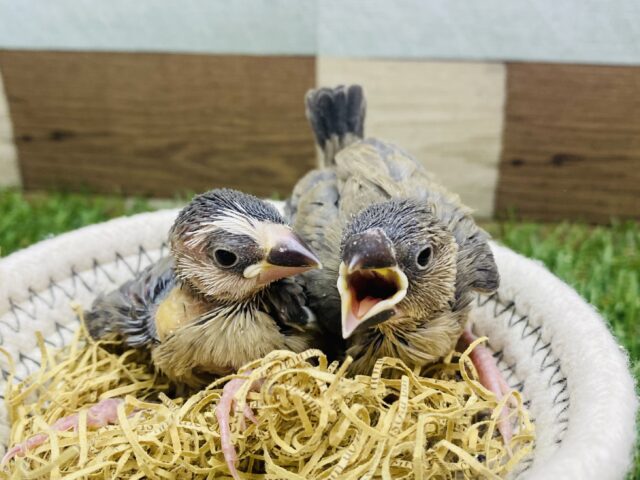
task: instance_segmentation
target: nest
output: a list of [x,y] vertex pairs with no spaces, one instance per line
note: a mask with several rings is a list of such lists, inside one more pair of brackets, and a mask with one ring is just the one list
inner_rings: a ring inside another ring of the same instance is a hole
[[[238,453],[238,467],[244,478],[299,479],[502,478],[533,450],[534,428],[516,390],[499,402],[480,384],[468,355],[476,342],[463,354],[453,353],[421,376],[397,359],[380,359],[370,376],[346,377],[350,360],[330,363],[320,350],[310,350],[300,354],[280,350],[245,366],[237,375],[218,380],[194,395],[177,396],[167,380],[152,370],[139,350],[114,353],[114,342],[91,340],[82,327],[70,344],[58,351],[50,351],[39,336],[42,364],[40,370],[21,383],[9,381],[5,398],[12,423],[10,444],[22,442],[37,433],[48,432],[48,439],[40,446],[4,466],[4,474],[11,478],[209,478],[229,474],[221,451],[215,409],[226,380],[246,376],[249,380],[236,396],[236,413],[232,418],[233,440]],[[87,427],[87,408],[103,398],[125,398],[118,408],[118,424],[93,430]],[[497,425],[508,403],[515,434],[507,446],[497,432]],[[77,431],[55,432],[48,427],[58,419],[80,411]],[[246,403],[254,410],[259,423],[245,426],[242,412]],[[251,382],[264,379],[259,393],[249,391]]]

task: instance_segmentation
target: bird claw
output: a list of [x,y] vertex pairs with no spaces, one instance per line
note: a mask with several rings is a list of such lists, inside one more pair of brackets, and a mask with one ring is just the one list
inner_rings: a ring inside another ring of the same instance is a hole
[[[506,382],[495,361],[491,352],[486,346],[479,343],[470,354],[470,358],[474,365],[478,374],[480,383],[494,394],[498,403],[512,391]],[[500,417],[497,422],[497,426],[498,430],[501,435],[508,450],[511,439],[513,435],[513,427],[509,419],[510,413],[510,407],[515,407],[513,400],[509,399],[500,413]],[[468,327],[463,333],[461,339],[461,343],[467,347],[477,339]]]
[[[232,411],[235,412],[235,401],[234,396],[245,384],[248,380],[241,378],[229,380],[223,389],[223,393],[215,410],[215,414],[218,421],[220,433],[221,447],[222,452],[230,472],[234,479],[239,480],[240,476],[235,466],[237,459],[235,448],[231,441],[230,418]],[[258,421],[250,407],[245,404],[241,421],[241,428],[246,430],[246,425],[245,418],[257,425]],[[254,382],[249,389],[254,390],[259,388],[260,382]]]
[[[116,423],[117,419],[117,408],[124,401],[121,399],[114,399],[110,398],[101,401],[89,408],[87,415],[87,427],[96,429],[107,425]],[[44,443],[50,435],[43,432],[35,435],[9,449],[2,459],[0,465],[4,465],[16,456],[24,456],[27,452],[36,448]],[[61,418],[51,425],[51,429],[61,432],[78,429],[79,415],[80,414],[77,413]]]

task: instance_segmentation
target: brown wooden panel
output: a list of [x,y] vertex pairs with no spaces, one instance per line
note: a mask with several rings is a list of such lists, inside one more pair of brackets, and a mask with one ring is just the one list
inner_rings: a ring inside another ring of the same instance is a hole
[[33,189],[59,187],[107,192],[141,193],[166,196],[185,189],[199,191],[218,186],[239,188],[258,195],[287,194],[297,179],[314,164],[315,152],[312,137],[304,115],[303,95],[315,82],[315,62],[313,57],[273,57],[125,53],[0,51],[0,68],[4,76],[25,187]]
[[496,210],[501,213],[513,207],[522,217],[541,220],[582,219],[595,222],[606,222],[612,217],[640,218],[640,67],[621,67],[514,63],[508,65],[506,113]]

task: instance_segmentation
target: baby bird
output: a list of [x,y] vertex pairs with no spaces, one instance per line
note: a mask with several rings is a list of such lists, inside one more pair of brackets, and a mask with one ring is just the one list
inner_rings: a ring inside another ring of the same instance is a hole
[[[311,308],[324,313],[319,318],[326,322],[328,328],[346,340],[346,354],[353,356],[352,373],[369,374],[378,358],[387,356],[399,358],[412,367],[423,367],[438,360],[454,349],[461,338],[464,344],[474,340],[469,331],[463,336],[474,292],[494,292],[499,286],[499,275],[488,242],[488,234],[476,225],[469,209],[462,204],[458,196],[446,190],[413,158],[396,146],[376,139],[363,140],[365,100],[360,86],[341,87],[333,89],[323,88],[308,93],[306,99],[307,115],[323,155],[322,167],[309,173],[298,182],[286,209],[295,228],[320,257],[325,269],[306,273]],[[499,398],[505,393],[506,386],[492,358],[476,353],[472,354],[482,380]]]
[[109,294],[97,299],[85,319],[90,334],[97,339],[110,334],[119,334],[127,346],[149,348],[154,365],[173,381],[195,387],[209,383],[213,377],[230,374],[249,361],[259,358],[276,349],[285,349],[298,352],[307,349],[312,339],[314,317],[305,304],[306,300],[301,282],[289,277],[320,266],[319,260],[285,222],[275,207],[253,196],[227,189],[219,189],[197,196],[181,211],[169,233],[171,255],[144,270],[140,275]]
[[[85,320],[89,332],[95,339],[117,334],[127,346],[148,350],[154,366],[175,382],[195,387],[207,384],[215,377],[233,373],[244,364],[279,348],[300,352],[314,346],[316,331],[315,317],[307,306],[302,280],[289,277],[321,266],[320,262],[300,238],[294,233],[274,206],[250,195],[227,189],[218,189],[197,196],[181,211],[169,233],[171,255],[150,266],[118,289],[96,299]],[[233,475],[237,477],[235,469],[235,451],[230,441],[229,417],[233,396],[243,382],[228,382],[216,413],[219,419],[223,452]],[[110,398],[110,404],[91,407],[91,420],[97,427],[115,421],[114,409],[119,405]],[[66,430],[73,427],[73,420],[63,419],[60,423]]]

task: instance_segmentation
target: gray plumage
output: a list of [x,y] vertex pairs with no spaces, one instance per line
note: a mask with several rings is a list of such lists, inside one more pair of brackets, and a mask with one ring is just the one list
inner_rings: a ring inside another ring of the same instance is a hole
[[112,334],[120,336],[126,345],[132,347],[150,347],[159,342],[154,317],[157,306],[177,284],[176,278],[171,257],[166,257],[146,268],[138,275],[110,293],[99,295],[94,301],[91,310],[85,313],[84,319],[88,330],[91,336],[97,339],[106,337]]
[[[398,356],[411,365],[423,365],[435,361],[453,348],[466,322],[469,304],[474,291],[494,291],[500,282],[497,269],[487,242],[489,237],[473,220],[470,209],[463,205],[458,197],[441,186],[425,168],[399,147],[374,138],[363,139],[364,99],[360,87],[339,87],[335,90],[323,89],[307,94],[307,114],[319,144],[330,157],[321,162],[321,168],[308,173],[297,184],[287,206],[287,212],[295,228],[319,256],[324,266],[323,270],[306,273],[310,305],[336,334],[340,332],[341,314],[341,299],[336,285],[346,245],[364,232],[376,232],[391,242],[390,252],[409,281],[406,297],[398,304],[400,313],[388,321],[391,311],[356,329],[347,342],[347,352],[355,358],[354,371],[366,371],[382,355]],[[415,268],[416,258],[423,250],[432,256],[425,267]],[[329,138],[339,151],[325,147]],[[345,101],[345,96],[361,101]],[[338,119],[343,114],[349,121]]]
[[363,137],[366,106],[362,88],[356,85],[351,86],[339,86],[333,89],[327,88],[322,88],[308,92],[305,100],[307,117],[311,125],[318,145],[323,151],[323,166],[327,167],[333,165],[335,154],[353,142]]
[[[271,231],[288,239],[297,238],[287,227],[282,217],[273,206],[254,197],[231,190],[220,189],[197,196],[178,216],[170,232],[171,255],[146,268],[140,274],[117,289],[96,299],[85,319],[90,334],[97,339],[116,334],[127,346],[149,350],[155,366],[176,382],[196,386],[210,381],[211,377],[232,373],[248,361],[259,358],[276,349],[302,351],[314,345],[317,328],[314,316],[307,305],[303,278],[280,278],[262,285],[259,277],[247,277],[246,272],[272,256],[264,248]],[[275,253],[295,262],[301,272],[310,268],[313,259],[300,257],[304,250],[288,252],[281,244]],[[295,267],[289,263],[284,268],[284,273]],[[237,257],[231,265],[230,256]]]

